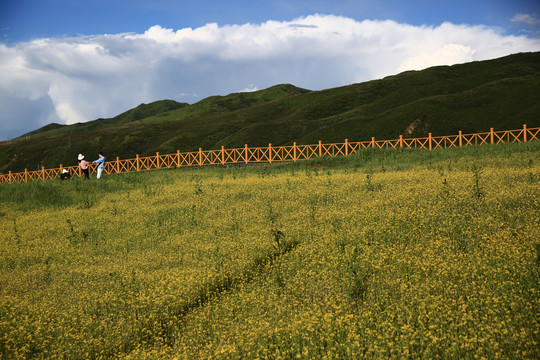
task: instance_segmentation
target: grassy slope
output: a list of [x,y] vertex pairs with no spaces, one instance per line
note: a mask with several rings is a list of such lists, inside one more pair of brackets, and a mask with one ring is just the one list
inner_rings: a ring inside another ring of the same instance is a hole
[[99,119],[83,123],[79,123],[72,125],[68,125],[50,124],[20,137],[14,140],[23,140],[28,136],[35,139],[36,138],[51,137],[61,135],[65,135],[70,133],[85,132],[119,126],[137,121],[142,119],[160,114],[190,105],[185,103],[181,103],[171,100],[163,100],[147,104],[142,104],[121,114],[109,119]]
[[[288,85],[281,85],[257,92],[232,94],[224,97],[212,97],[195,104],[164,112],[156,111],[156,115],[128,122],[121,119],[96,121],[89,125],[78,125],[85,132],[76,132],[75,128],[68,127],[44,132],[40,138],[7,146],[0,153],[0,163],[4,164],[2,171],[11,170],[35,169],[40,161],[47,167],[55,167],[59,164],[73,164],[78,153],[95,154],[102,149],[111,158],[118,156],[122,158],[171,152],[224,147],[258,146],[291,144],[294,140],[299,143],[331,142],[349,140],[369,140],[373,136],[379,139],[398,138],[413,122],[417,125],[410,136],[441,135],[453,134],[460,130],[466,132],[489,131],[490,126],[500,130],[519,128],[525,123],[531,127],[540,126],[540,105],[536,97],[540,90],[540,52],[510,56],[494,60],[430,68],[422,71],[408,72],[378,80],[331,89],[311,92]],[[67,132],[72,129],[71,147],[67,147]],[[62,132],[62,136],[43,136]],[[92,131],[84,126],[96,127]]]
[[540,167],[537,161],[540,147],[538,142],[433,151],[363,151],[354,156],[319,159],[307,162],[240,167],[166,170],[110,176],[100,180],[49,181],[0,186],[0,227],[5,230],[0,245],[0,358],[125,358],[137,359],[356,358],[537,358],[539,288],[540,225],[538,216]]

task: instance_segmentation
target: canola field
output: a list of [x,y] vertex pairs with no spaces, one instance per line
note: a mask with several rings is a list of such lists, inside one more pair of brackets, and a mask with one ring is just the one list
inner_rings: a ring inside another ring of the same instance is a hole
[[39,182],[0,186],[0,359],[406,359],[540,359],[539,275],[540,267],[540,142],[435,151],[366,150],[346,158],[323,158],[305,162],[239,167],[167,170],[106,176],[102,179]]

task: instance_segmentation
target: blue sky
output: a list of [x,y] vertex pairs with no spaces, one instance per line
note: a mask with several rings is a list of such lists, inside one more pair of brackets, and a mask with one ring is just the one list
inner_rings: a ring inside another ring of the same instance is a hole
[[146,0],[4,0],[0,6],[1,32],[4,42],[10,43],[45,37],[56,37],[133,32],[142,32],[155,24],[168,28],[198,27],[214,21],[220,25],[264,22],[268,20],[291,20],[298,17],[317,13],[324,14],[341,15],[359,20],[368,19],[389,19],[414,25],[438,25],[446,21],[458,24],[480,24],[500,27],[505,32],[515,34],[525,31],[539,31],[539,23],[533,24],[511,21],[516,14],[527,14],[540,20],[540,1],[532,0],[455,0],[451,1],[423,0],[412,1],[392,0],[247,0],[226,1],[206,0],[189,1]]
[[0,5],[0,107],[0,141],[12,138],[53,122],[67,124],[114,116],[141,103],[167,99],[191,103],[208,96],[262,89],[281,82],[316,90],[379,78],[403,71],[493,58],[524,51],[540,51],[540,1],[532,0],[407,1],[387,0],[241,0],[237,1],[97,0],[3,0]]

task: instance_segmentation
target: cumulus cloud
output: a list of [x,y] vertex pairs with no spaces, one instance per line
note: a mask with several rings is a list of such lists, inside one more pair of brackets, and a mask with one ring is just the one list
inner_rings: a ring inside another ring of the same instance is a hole
[[198,28],[169,29],[156,25],[141,34],[130,33],[102,35],[64,39],[39,39],[9,47],[0,43],[0,97],[3,110],[0,116],[0,128],[7,132],[2,137],[14,137],[54,121],[67,124],[114,116],[143,102],[170,99],[192,103],[210,95],[223,95],[237,91],[253,91],[281,83],[291,83],[300,87],[316,90],[379,78],[406,70],[421,69],[431,66],[489,59],[519,52],[540,50],[540,40],[523,36],[505,36],[495,28],[444,23],[439,26],[414,26],[391,21],[357,20],[337,16],[312,15],[289,21],[269,21],[259,24],[227,25],[208,24]]

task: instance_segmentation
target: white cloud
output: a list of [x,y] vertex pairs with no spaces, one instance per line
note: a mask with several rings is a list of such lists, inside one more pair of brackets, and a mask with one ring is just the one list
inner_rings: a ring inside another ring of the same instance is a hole
[[517,14],[510,20],[513,22],[521,22],[530,25],[539,25],[540,23],[540,19],[538,19],[535,15],[525,14]]
[[242,92],[252,92],[260,90],[260,89],[255,86],[256,85],[250,84],[249,86],[239,91]]
[[335,16],[312,15],[295,19],[289,22],[269,21],[259,24],[227,25],[208,24],[199,28],[167,29],[157,25],[140,34],[129,33],[64,39],[42,39],[17,44],[12,47],[0,44],[0,98],[3,110],[0,116],[0,137],[13,137],[47,124],[52,120],[67,124],[114,116],[141,103],[164,99],[193,102],[212,95],[224,95],[238,90],[253,91],[281,83],[291,83],[300,87],[316,90],[379,78],[406,70],[425,68],[431,66],[489,59],[523,51],[540,51],[540,40],[523,36],[505,36],[493,28],[445,23],[437,27],[415,26],[388,21],[361,21]]
[[399,71],[423,69],[433,64],[444,65],[448,65],[472,61],[476,52],[469,46],[465,46],[461,44],[448,44],[440,48],[430,52],[429,49],[409,58],[400,65]]

